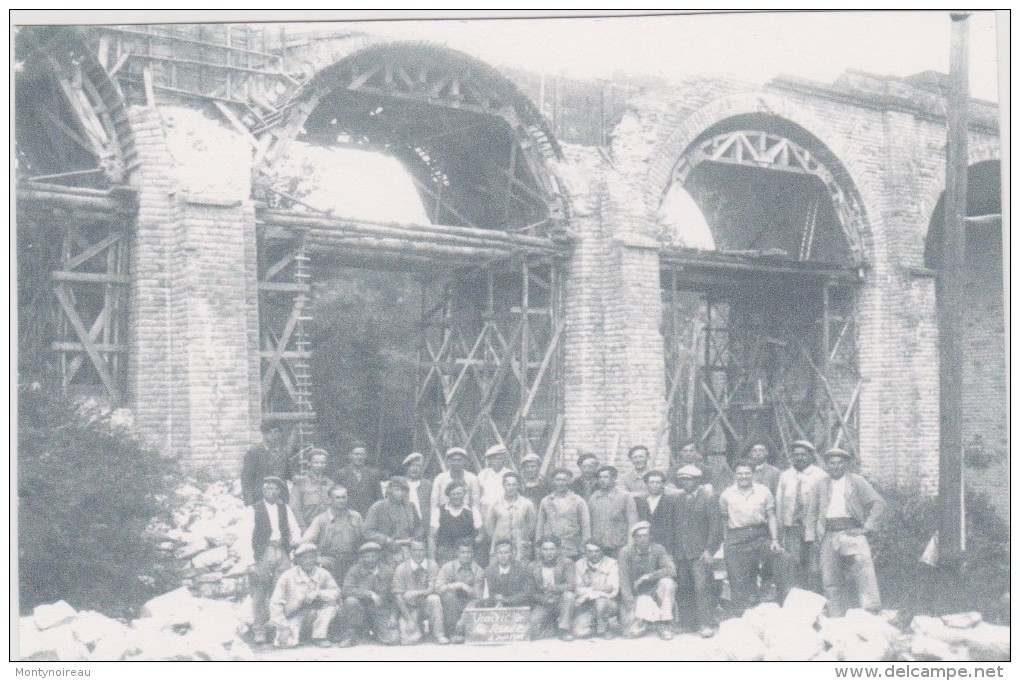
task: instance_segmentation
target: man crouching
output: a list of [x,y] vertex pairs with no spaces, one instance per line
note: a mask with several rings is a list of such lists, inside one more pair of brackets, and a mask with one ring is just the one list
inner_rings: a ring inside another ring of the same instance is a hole
[[322,648],[331,646],[327,636],[328,629],[337,612],[337,603],[340,591],[332,575],[326,570],[317,566],[318,552],[314,544],[304,543],[294,550],[294,558],[297,565],[284,572],[279,578],[270,601],[270,622],[276,630],[275,643],[276,647],[293,647],[300,643],[302,631],[311,628],[311,641]]
[[403,562],[397,567],[393,581],[393,594],[400,613],[400,639],[402,644],[418,643],[422,638],[422,622],[428,620],[431,632],[437,643],[443,645],[449,643],[444,630],[443,606],[440,597],[436,591],[436,582],[439,568],[435,562],[427,558],[425,544],[419,540],[412,540],[409,545],[409,559]]

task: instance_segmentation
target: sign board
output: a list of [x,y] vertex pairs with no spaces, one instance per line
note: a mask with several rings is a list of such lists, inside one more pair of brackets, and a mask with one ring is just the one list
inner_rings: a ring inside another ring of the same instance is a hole
[[529,640],[530,607],[497,607],[495,608],[468,608],[464,610],[465,642],[469,644],[481,645],[502,644]]

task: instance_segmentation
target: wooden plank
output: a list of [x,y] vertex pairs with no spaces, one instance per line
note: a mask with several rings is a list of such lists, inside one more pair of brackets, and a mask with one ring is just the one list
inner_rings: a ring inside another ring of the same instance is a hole
[[275,348],[275,354],[269,364],[269,367],[263,375],[262,382],[262,393],[263,399],[268,395],[272,379],[282,358],[282,353],[286,348],[297,324],[297,320],[300,315],[301,309],[295,305],[292,309],[282,334]]
[[[59,352],[86,352],[85,346],[79,342],[67,341],[54,341],[51,345],[52,349]],[[118,343],[93,343],[93,347],[99,352],[104,353],[123,353],[128,351],[127,347]]]
[[143,82],[146,99],[146,103],[150,108],[155,107],[156,104],[155,91],[151,69],[149,65],[146,65],[143,69]]
[[547,474],[552,458],[560,439],[564,421],[562,414],[558,414],[555,421],[553,431],[546,448],[546,452],[544,453],[540,472],[543,476]]
[[83,251],[73,257],[62,266],[67,270],[72,270],[99,254],[106,249],[116,244],[123,236],[123,232],[114,232],[95,244]]
[[226,104],[220,101],[213,101],[215,106],[237,132],[242,135],[246,142],[256,151],[259,147],[259,143],[249,130]]
[[55,281],[81,282],[115,284],[130,284],[130,275],[84,272],[74,272],[56,271],[51,273],[51,279]]
[[79,340],[97,372],[104,387],[114,403],[119,402],[119,394],[114,379],[110,374],[106,364],[93,343],[89,333],[85,328],[73,304],[69,298],[66,289],[59,285],[54,288],[54,292],[60,305]]

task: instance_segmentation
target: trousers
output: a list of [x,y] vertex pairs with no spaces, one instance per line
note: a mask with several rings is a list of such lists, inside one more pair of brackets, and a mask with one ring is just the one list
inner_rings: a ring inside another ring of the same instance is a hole
[[[867,609],[877,609],[881,607],[881,599],[870,546],[866,536],[861,534],[855,536],[843,531],[827,531],[821,541],[820,559],[824,592],[828,600],[827,609],[830,617],[842,617],[848,608],[858,606]],[[852,592],[856,590],[856,599]]]
[[425,620],[429,622],[430,632],[434,639],[445,637],[445,628],[443,606],[439,594],[430,594],[405,602],[411,616],[410,621],[405,623],[408,628],[408,636],[401,630],[401,642],[405,644],[420,641],[423,635],[421,625]]
[[557,629],[561,631],[570,631],[575,597],[574,592],[562,592],[556,602],[541,602],[532,604],[530,618],[530,633],[533,638],[538,638],[544,634],[555,619]]
[[735,610],[742,611],[756,605],[760,600],[758,581],[764,565],[768,575],[776,581],[777,595],[781,603],[788,590],[780,554],[772,552],[770,546],[771,542],[766,528],[762,526],[728,530],[724,550],[725,560],[731,592],[731,602]]
[[379,642],[385,645],[393,645],[399,642],[400,638],[396,612],[390,604],[376,605],[369,599],[362,600],[352,596],[344,598],[344,608],[341,635],[345,638],[368,638],[370,629]]
[[588,600],[576,608],[573,626],[574,635],[578,638],[586,638],[594,635],[603,635],[608,629],[610,620],[618,615],[619,607],[616,601],[612,599],[602,597],[594,600]]
[[677,569],[677,599],[680,623],[684,627],[702,626],[715,626],[715,605],[713,575],[709,564],[699,559],[689,559],[677,558],[675,562]]
[[264,642],[266,635],[266,626],[269,621],[269,602],[279,576],[291,566],[287,553],[277,546],[270,545],[256,562],[250,574],[252,590],[253,616],[253,632],[256,642]]
[[[658,580],[651,595],[662,614],[659,621],[672,621],[672,614],[675,603],[676,583],[674,579],[666,577]],[[637,618],[635,610],[635,601],[621,603],[621,623],[625,629],[631,626]]]
[[317,607],[303,608],[298,612],[281,622],[273,622],[276,632],[274,644],[278,647],[295,647],[302,639],[302,630],[311,629],[311,640],[326,640],[329,627],[337,612],[337,607],[334,603]]

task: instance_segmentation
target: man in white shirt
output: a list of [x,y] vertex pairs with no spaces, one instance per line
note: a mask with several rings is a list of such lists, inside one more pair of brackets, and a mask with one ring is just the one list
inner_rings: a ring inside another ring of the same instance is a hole
[[477,475],[465,469],[468,455],[465,449],[458,447],[451,447],[445,454],[447,469],[438,474],[433,480],[430,500],[431,512],[436,513],[442,505],[449,501],[444,491],[451,482],[459,482],[464,485],[466,494],[465,499],[465,504],[470,507],[476,507],[481,498],[481,486]]
[[828,477],[825,471],[814,464],[816,450],[812,443],[799,439],[792,444],[790,458],[792,466],[780,475],[776,498],[776,513],[779,524],[779,537],[790,572],[788,579],[790,584],[799,584],[806,588],[818,590],[820,586],[817,532],[821,486]]
[[412,452],[403,461],[404,477],[409,489],[408,500],[416,512],[423,528],[430,526],[430,514],[431,480],[424,478],[425,462],[425,456],[418,452]]
[[303,629],[310,627],[312,642],[321,647],[328,647],[332,645],[327,637],[328,629],[336,614],[340,590],[331,574],[317,565],[318,552],[314,544],[302,543],[294,552],[294,558],[297,565],[289,569],[280,576],[272,595],[270,603],[271,621],[276,631],[275,643],[276,647],[292,647],[298,644]]
[[485,458],[486,467],[481,470],[478,475],[478,481],[481,487],[481,499],[477,509],[484,517],[489,506],[504,495],[503,482],[503,474],[513,471],[507,465],[508,452],[505,446],[498,444],[486,449]]
[[252,507],[254,516],[252,543],[255,562],[250,571],[252,590],[254,642],[260,645],[266,643],[266,627],[270,619],[269,602],[279,576],[290,567],[289,552],[292,546],[297,544],[301,537],[301,530],[296,517],[290,507],[280,500],[287,484],[279,477],[268,476],[263,479],[262,490],[262,500],[254,503]]
[[577,638],[586,638],[596,635],[608,639],[614,637],[609,624],[612,618],[617,617],[619,610],[617,599],[620,586],[618,562],[614,559],[604,556],[599,545],[590,542],[585,545],[585,556],[576,562],[575,571],[576,594],[575,603],[574,634]]

